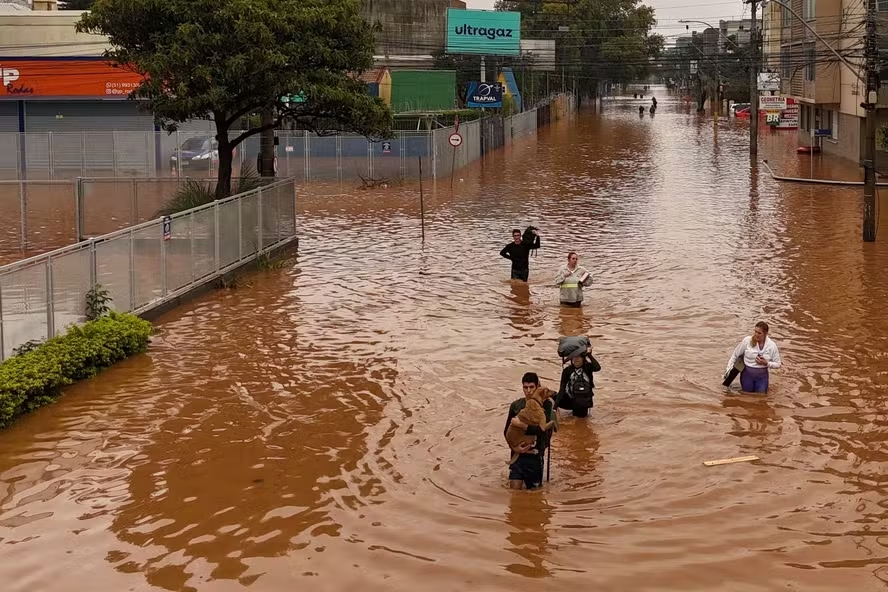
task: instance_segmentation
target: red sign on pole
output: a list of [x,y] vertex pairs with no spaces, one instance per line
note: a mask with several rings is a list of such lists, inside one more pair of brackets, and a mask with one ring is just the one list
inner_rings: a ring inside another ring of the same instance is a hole
[[455,132],[458,132],[459,130],[459,116],[457,113],[454,118]]

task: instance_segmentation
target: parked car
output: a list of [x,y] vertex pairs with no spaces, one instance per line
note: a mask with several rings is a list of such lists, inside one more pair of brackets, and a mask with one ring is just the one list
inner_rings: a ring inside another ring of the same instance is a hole
[[170,158],[170,167],[172,172],[185,174],[189,171],[196,170],[209,170],[218,166],[219,157],[218,150],[218,144],[214,137],[208,136],[197,136],[186,139]]
[[750,107],[750,103],[735,103],[730,106],[730,114],[736,116],[738,111],[743,110],[748,110]]

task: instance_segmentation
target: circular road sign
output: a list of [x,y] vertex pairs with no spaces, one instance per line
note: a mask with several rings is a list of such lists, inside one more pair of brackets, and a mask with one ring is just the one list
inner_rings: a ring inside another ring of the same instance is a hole
[[454,133],[450,135],[448,140],[451,146],[455,148],[460,146],[462,144],[463,140],[462,136],[458,133]]

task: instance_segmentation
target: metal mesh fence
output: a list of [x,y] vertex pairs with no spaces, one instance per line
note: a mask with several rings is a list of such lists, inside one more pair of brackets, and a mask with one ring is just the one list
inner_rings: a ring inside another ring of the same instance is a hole
[[[206,130],[167,132],[158,131],[104,131],[0,133],[0,180],[72,180],[82,177],[105,178],[154,178],[177,177],[216,178],[219,167],[219,156],[214,131],[208,121]],[[372,142],[361,136],[347,134],[323,136],[297,130],[276,130],[277,175],[302,182],[360,182],[362,178],[383,176],[390,179],[413,176],[417,155],[431,156],[431,131],[396,131],[393,138],[380,142]],[[248,167],[255,170],[260,148],[259,135],[249,137],[235,148],[233,156],[233,176],[240,176]],[[537,127],[530,124],[535,112],[529,111],[512,117],[513,137],[521,137]],[[574,109],[573,95],[561,95],[550,99],[556,110],[555,119],[561,118]],[[230,130],[229,137],[236,138],[245,130]]]
[[107,290],[112,299],[111,308],[118,311],[141,311],[158,305],[214,277],[238,264],[296,237],[296,181],[288,179],[239,195],[172,215],[167,219],[150,221],[9,265],[0,267],[0,359],[7,359],[20,345],[61,333],[69,324],[85,321],[87,292],[98,283]]
[[73,181],[31,181],[17,180],[13,181],[0,181],[0,218],[4,222],[0,231],[0,259],[13,260],[76,243],[76,187]]

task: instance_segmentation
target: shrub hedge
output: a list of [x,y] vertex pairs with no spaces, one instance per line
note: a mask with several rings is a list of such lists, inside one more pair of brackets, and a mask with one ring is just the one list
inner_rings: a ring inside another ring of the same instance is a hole
[[52,338],[32,350],[10,358],[0,365],[0,428],[7,426],[19,416],[51,402],[59,396],[62,388],[75,382],[95,375],[104,368],[146,349],[152,328],[150,323],[134,315],[111,312],[107,315],[79,326],[71,326],[66,334]]

